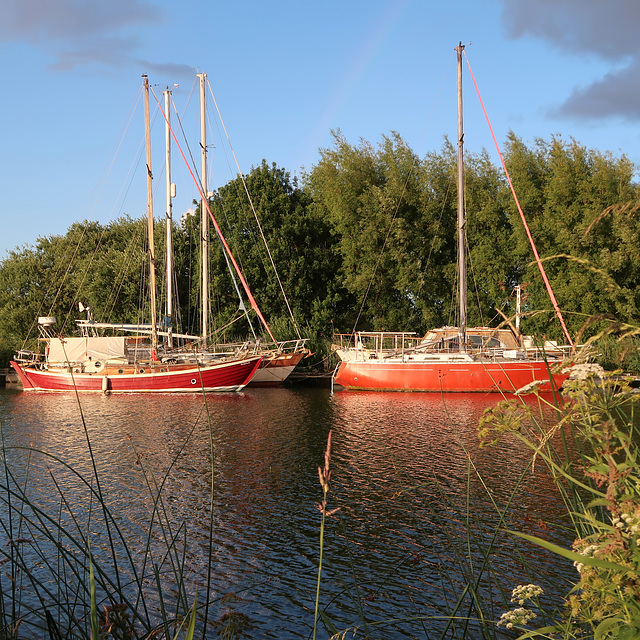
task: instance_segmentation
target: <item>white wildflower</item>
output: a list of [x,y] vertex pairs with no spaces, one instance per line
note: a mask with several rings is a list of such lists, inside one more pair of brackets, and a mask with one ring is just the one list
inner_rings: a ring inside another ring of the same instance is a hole
[[503,614],[497,624],[499,626],[503,626],[508,629],[512,629],[515,625],[522,626],[528,624],[528,622],[538,616],[532,611],[522,607],[520,607]]
[[528,584],[524,585],[520,585],[513,589],[511,598],[511,602],[518,602],[518,604],[523,605],[526,600],[531,600],[542,594],[543,590],[540,586],[533,584]]

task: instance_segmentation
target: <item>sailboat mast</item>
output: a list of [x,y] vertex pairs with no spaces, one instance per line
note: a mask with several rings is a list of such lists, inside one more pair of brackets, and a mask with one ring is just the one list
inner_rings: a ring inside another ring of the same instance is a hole
[[144,94],[145,129],[146,151],[147,185],[148,241],[148,245],[150,272],[149,277],[151,301],[151,336],[152,358],[154,358],[157,350],[157,334],[156,313],[157,315],[155,260],[153,206],[153,189],[151,163],[150,124],[149,99],[149,84],[148,77],[143,74]]
[[174,269],[173,262],[172,217],[172,198],[175,197],[175,186],[171,180],[171,139],[170,116],[170,104],[171,92],[168,88],[164,93],[165,111],[165,154],[166,176],[166,214],[165,218],[166,230],[166,269],[167,291],[166,313],[168,325],[167,330],[167,347],[172,348],[173,310],[173,273]]
[[[201,203],[201,229],[202,251],[202,280],[201,285],[202,307],[201,311],[202,317],[201,322],[203,346],[207,346],[208,330],[209,288],[209,220],[207,207],[203,199]],[[205,108],[205,96],[206,74],[202,73],[197,75],[200,80],[200,118],[201,140],[201,170],[202,190],[203,198],[208,198],[207,175],[206,119]]]
[[465,351],[467,326],[467,280],[465,234],[465,210],[464,187],[464,153],[463,149],[464,139],[462,87],[462,55],[465,47],[461,42],[457,48],[457,81],[458,149],[457,159],[458,183],[457,217],[458,227],[458,268],[459,290],[459,314],[460,350]]

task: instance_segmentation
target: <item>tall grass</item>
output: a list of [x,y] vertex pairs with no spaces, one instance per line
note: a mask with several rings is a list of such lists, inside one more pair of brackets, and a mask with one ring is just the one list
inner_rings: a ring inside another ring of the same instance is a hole
[[[638,466],[640,435],[638,404],[640,397],[630,385],[630,380],[617,373],[567,384],[564,393],[565,401],[558,409],[558,420],[547,430],[536,419],[527,423],[512,420],[508,417],[523,410],[516,401],[504,402],[499,413],[486,415],[480,430],[481,438],[490,439],[509,431],[552,472],[572,521],[573,541],[571,550],[524,532],[513,532],[517,536],[530,541],[573,562],[576,569],[575,582],[556,611],[551,612],[551,624],[534,625],[535,610],[522,606],[531,601],[540,610],[537,588],[527,590],[515,585],[511,600],[520,606],[503,614],[499,623],[508,628],[521,631],[520,638],[618,638],[622,640],[640,637],[640,470]],[[564,447],[557,449],[550,445],[554,433],[562,434]],[[575,453],[569,456],[568,444]]]
[[[6,545],[0,547],[0,561],[5,569],[0,581],[0,638],[47,637],[52,639],[77,638],[131,640],[135,638],[193,638],[197,628],[205,630],[210,600],[203,606],[197,604],[197,585],[188,583],[185,567],[186,533],[183,525],[172,523],[163,498],[163,486],[172,469],[159,479],[140,465],[152,503],[151,514],[141,537],[134,540],[121,527],[121,513],[113,511],[110,500],[103,490],[102,480],[79,402],[79,413],[86,436],[92,473],[84,475],[58,455],[31,447],[10,447],[2,436],[3,479],[0,483],[0,525]],[[32,499],[31,474],[36,467],[48,470],[51,488],[43,504],[41,490],[38,500]],[[198,585],[208,593],[208,584]]]

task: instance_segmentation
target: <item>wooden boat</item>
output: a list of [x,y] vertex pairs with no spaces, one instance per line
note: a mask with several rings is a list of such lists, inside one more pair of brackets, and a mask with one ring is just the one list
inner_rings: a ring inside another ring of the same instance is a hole
[[[200,176],[201,184],[195,183],[200,191],[202,257],[201,288],[203,295],[201,319],[201,334],[200,343],[205,358],[212,354],[219,355],[236,351],[237,345],[209,343],[208,297],[209,285],[208,259],[210,248],[210,222],[212,222],[228,259],[229,272],[238,296],[240,307],[244,311],[247,322],[253,333],[253,339],[243,345],[243,350],[251,346],[253,353],[262,356],[262,362],[250,382],[251,386],[276,386],[284,382],[302,359],[311,353],[305,346],[306,339],[302,339],[292,316],[293,323],[298,335],[297,339],[284,341],[276,341],[252,296],[209,206],[207,179],[207,137],[205,103],[206,74],[198,73],[200,92],[200,139],[201,161]],[[253,308],[269,337],[269,341],[265,343],[255,332],[247,313],[234,273],[237,275]],[[167,309],[167,316],[171,318],[171,312]],[[168,117],[168,106],[165,111]]]
[[[225,359],[210,365],[201,365],[197,362],[172,363],[151,357],[150,350],[143,347],[136,338],[116,337],[74,337],[63,339],[52,337],[47,340],[47,351],[45,359],[33,354],[22,352],[19,360],[11,362],[25,391],[66,391],[116,393],[158,392],[163,393],[188,392],[238,391],[245,387],[260,365],[262,357]],[[146,357],[140,354],[146,350]]]
[[348,389],[439,392],[499,392],[503,393],[524,392],[536,388],[545,391],[560,387],[570,372],[560,366],[566,353],[553,343],[540,348],[535,347],[532,339],[509,329],[493,329],[485,327],[467,328],[467,281],[464,231],[465,227],[462,96],[462,54],[465,47],[461,44],[456,48],[458,67],[457,79],[458,103],[458,242],[459,326],[434,329],[422,338],[406,332],[356,332],[352,335],[337,335],[339,343],[332,345],[340,360],[333,377],[334,383]]
[[263,356],[262,362],[249,384],[252,387],[267,387],[280,385],[287,379],[302,359],[310,353],[304,346],[304,339],[281,342],[277,343],[272,349],[261,349],[257,352]]
[[[235,350],[215,357],[195,351],[177,350],[158,341],[159,334],[156,319],[156,293],[153,224],[152,180],[150,142],[149,80],[144,76],[145,114],[147,169],[147,193],[150,273],[151,323],[147,325],[120,325],[94,322],[90,317],[77,323],[82,333],[81,337],[61,337],[54,332],[55,318],[50,316],[39,318],[40,339],[45,345],[45,354],[23,351],[19,352],[11,363],[22,383],[24,390],[99,392],[103,393],[237,391],[246,386],[261,364],[263,357],[259,354]],[[100,336],[97,332],[105,329],[126,331],[134,334],[129,336]]]

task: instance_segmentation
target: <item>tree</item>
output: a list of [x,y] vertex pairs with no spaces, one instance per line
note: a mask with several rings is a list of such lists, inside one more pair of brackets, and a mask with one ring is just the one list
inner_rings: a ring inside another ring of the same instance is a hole
[[[618,158],[585,148],[573,140],[566,142],[554,137],[549,143],[538,139],[531,150],[511,132],[507,143],[506,162],[539,253],[559,304],[567,313],[567,324],[574,335],[589,317],[596,315],[613,315],[626,322],[639,320],[637,300],[638,272],[629,266],[637,250],[637,216],[628,214],[634,207],[619,207],[620,203],[638,202],[638,186],[633,183],[633,164],[624,156]],[[533,309],[549,309],[548,298],[523,229],[517,220],[518,215],[513,205],[511,211],[515,235],[516,268],[522,281],[528,283],[528,304]],[[535,332],[560,337],[559,323],[549,321],[552,316],[550,312],[530,320],[527,326]],[[591,331],[597,331],[598,325],[594,324]]]
[[[306,337],[327,334],[334,313],[340,313],[343,294],[336,285],[333,272],[335,252],[333,237],[318,208],[314,207],[310,197],[285,170],[263,160],[260,166],[253,168],[248,174],[230,181],[216,192],[210,202],[210,207],[263,315],[278,339],[295,339],[297,335],[291,321],[291,314]],[[215,326],[224,326],[237,316],[239,301],[229,270],[221,242],[217,241],[212,229],[211,274],[211,288],[212,308]],[[236,335],[249,333],[246,324],[240,323],[234,329]],[[190,222],[190,233],[200,226],[197,214]],[[243,300],[249,304],[243,291]]]

